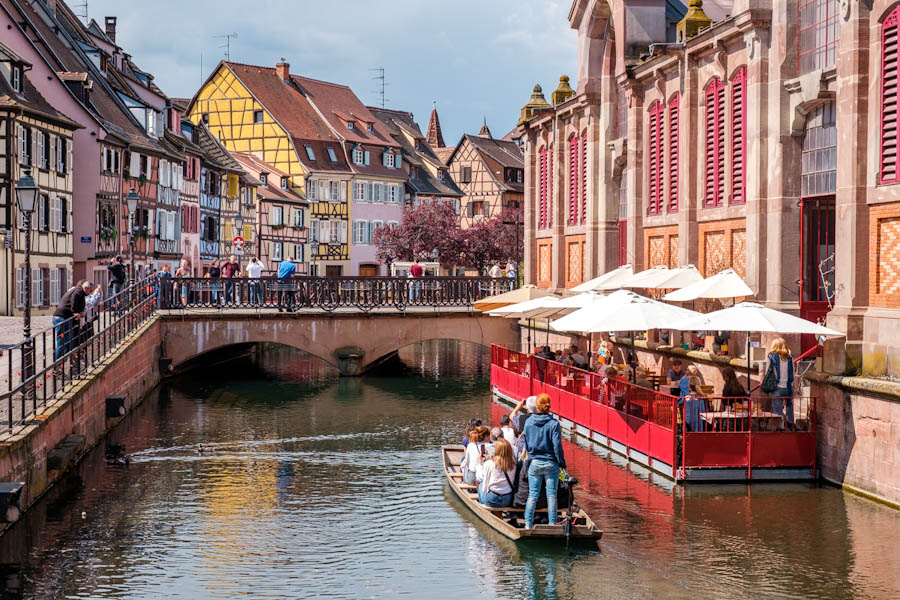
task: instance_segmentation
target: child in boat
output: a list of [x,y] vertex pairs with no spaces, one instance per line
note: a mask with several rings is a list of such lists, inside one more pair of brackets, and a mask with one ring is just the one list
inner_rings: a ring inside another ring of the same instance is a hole
[[507,507],[512,505],[513,495],[513,484],[516,468],[512,447],[505,439],[501,438],[494,443],[494,454],[492,458],[485,461],[483,465],[483,478],[478,490],[478,497],[480,503],[493,508]]
[[483,462],[488,458],[486,447],[490,439],[490,428],[483,426],[477,426],[469,434],[469,443],[466,447],[465,455],[460,465],[463,473],[463,483],[470,485],[475,485],[479,478],[478,476],[482,469]]

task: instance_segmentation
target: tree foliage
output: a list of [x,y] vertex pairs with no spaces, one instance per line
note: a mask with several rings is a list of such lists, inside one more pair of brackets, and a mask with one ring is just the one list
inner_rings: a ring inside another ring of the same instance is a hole
[[460,229],[458,216],[450,204],[424,203],[417,207],[406,209],[401,224],[392,228],[381,228],[376,232],[375,239],[378,260],[385,263],[400,261],[411,261],[415,256],[421,260],[431,260],[436,249],[439,263],[449,266],[453,265],[481,270],[493,263],[521,259],[524,246],[524,235],[521,209],[506,209],[500,215],[479,221],[467,229]]

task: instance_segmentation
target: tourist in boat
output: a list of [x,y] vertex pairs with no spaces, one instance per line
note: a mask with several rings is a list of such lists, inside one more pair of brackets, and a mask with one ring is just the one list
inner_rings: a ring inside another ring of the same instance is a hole
[[500,438],[494,443],[494,453],[492,457],[484,462],[482,472],[483,477],[478,490],[479,503],[495,508],[508,507],[512,505],[513,497],[513,483],[516,473],[516,462],[514,458],[512,446],[504,439]]
[[529,529],[533,528],[535,511],[542,482],[544,482],[548,501],[548,522],[555,525],[557,514],[557,492],[560,470],[566,466],[561,441],[561,425],[550,415],[551,399],[547,394],[540,394],[536,401],[536,414],[529,418],[524,430],[525,447],[532,460],[528,470],[529,492],[525,513],[525,526]]
[[669,388],[671,395],[680,395],[679,384],[681,380],[685,375],[682,362],[681,360],[676,358],[672,362],[672,367],[667,374],[667,385]]
[[465,433],[461,442],[462,446],[467,446],[469,442],[469,436],[472,430],[473,430],[477,427],[481,426],[482,423],[480,419],[471,419],[468,423]]
[[515,430],[512,426],[510,416],[505,413],[501,418],[500,424],[504,439],[512,446],[515,446],[517,437]]
[[763,373],[767,376],[770,370],[774,372],[776,383],[776,388],[768,393],[772,401],[772,412],[782,417],[787,429],[794,430],[793,392],[794,374],[792,357],[785,340],[781,338],[777,338],[772,342]]
[[746,396],[746,391],[744,387],[739,381],[733,367],[727,366],[722,370],[722,374],[724,382],[722,393],[723,408],[732,408],[736,401],[743,401]]
[[469,485],[475,485],[479,479],[479,474],[482,468],[483,462],[487,457],[486,445],[490,442],[490,429],[485,426],[478,426],[469,433],[469,444],[466,445],[466,452],[461,465],[461,469],[463,473],[463,482]]
[[522,434],[526,421],[536,410],[536,400],[537,396],[530,396],[518,402],[509,416],[517,435],[515,445],[517,457],[524,450],[524,438]]

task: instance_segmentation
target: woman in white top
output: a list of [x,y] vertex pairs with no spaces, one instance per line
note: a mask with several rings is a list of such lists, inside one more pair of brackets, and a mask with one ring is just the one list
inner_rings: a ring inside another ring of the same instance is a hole
[[464,457],[460,466],[463,473],[463,483],[470,485],[475,485],[481,478],[483,462],[488,458],[487,448],[490,438],[490,428],[483,426],[479,426],[470,431],[469,436],[469,444],[466,445],[466,451]]
[[498,508],[511,506],[513,501],[513,482],[515,477],[516,463],[513,454],[512,447],[505,439],[501,438],[494,443],[494,456],[483,463],[483,478],[478,490],[478,497],[481,504],[494,508]]
[[[260,279],[262,271],[265,270],[265,266],[263,262],[254,257],[253,256],[247,266],[248,279]],[[249,285],[249,295],[250,303],[254,305],[262,303],[263,297],[260,281],[251,281]]]

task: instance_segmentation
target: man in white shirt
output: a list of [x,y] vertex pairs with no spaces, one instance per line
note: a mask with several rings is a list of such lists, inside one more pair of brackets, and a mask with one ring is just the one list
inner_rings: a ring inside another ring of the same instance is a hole
[[[265,268],[264,263],[253,256],[247,266],[248,278],[259,280],[262,272]],[[250,303],[254,305],[263,303],[263,295],[260,281],[251,281],[249,284],[249,291]]]
[[493,278],[497,278],[502,277],[502,270],[499,263],[495,262],[489,271],[489,276]]

